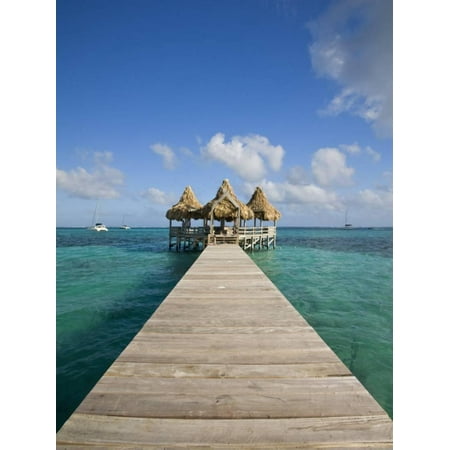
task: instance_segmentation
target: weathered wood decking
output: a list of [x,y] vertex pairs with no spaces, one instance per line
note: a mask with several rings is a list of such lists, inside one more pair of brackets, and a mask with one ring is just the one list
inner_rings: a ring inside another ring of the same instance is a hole
[[234,244],[207,247],[143,328],[104,375],[57,434],[57,448],[83,448],[94,446],[101,448],[259,448],[270,449],[293,448],[392,448],[392,421],[366,390],[241,248]]

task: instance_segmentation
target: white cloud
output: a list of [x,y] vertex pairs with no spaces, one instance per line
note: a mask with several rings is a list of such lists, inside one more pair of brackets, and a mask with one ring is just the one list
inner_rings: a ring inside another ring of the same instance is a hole
[[335,148],[323,148],[318,150],[314,153],[311,165],[313,174],[320,186],[348,186],[353,183],[352,178],[354,173],[354,169],[346,166],[346,155]]
[[324,112],[335,115],[346,111],[356,115],[371,123],[380,135],[392,136],[393,95],[392,90],[392,0],[372,0],[368,1],[352,0],[344,0],[335,3],[320,17],[309,25],[314,41],[310,47],[310,52],[313,68],[319,76],[331,78],[337,82],[341,89],[330,102]]
[[361,148],[359,144],[355,143],[354,144],[348,145],[343,144],[338,146],[340,149],[350,154],[354,155],[359,154],[364,150],[364,153],[368,154],[372,158],[374,162],[378,162],[381,158],[381,154],[373,149],[369,146],[367,146],[363,149]]
[[378,162],[381,158],[381,154],[372,149],[370,146],[367,146],[366,149],[366,153],[370,155],[372,158],[374,162]]
[[158,154],[158,155],[162,156],[163,160],[163,164],[165,168],[169,170],[173,170],[175,168],[177,160],[175,154],[172,149],[168,146],[163,144],[157,143],[150,146],[154,153]]
[[221,162],[236,172],[244,181],[257,181],[263,179],[269,169],[277,172],[281,167],[284,154],[284,150],[280,145],[276,146],[271,145],[269,141],[266,137],[258,135],[238,136],[233,137],[229,142],[225,142],[225,137],[223,133],[216,133],[202,149],[203,156]]
[[173,195],[172,194],[168,194],[156,188],[152,187],[151,187],[142,193],[142,197],[146,199],[151,203],[164,205],[168,205],[174,203],[175,200]]
[[94,152],[93,155],[93,160],[95,165],[100,166],[105,166],[112,162],[113,160],[113,156],[112,152],[105,151],[103,152]]
[[378,189],[374,190],[370,189],[365,189],[360,191],[359,192],[356,201],[360,206],[365,208],[372,209],[391,211],[393,207],[393,194],[392,189]]
[[[315,184],[294,185],[288,182],[274,182],[262,179],[258,184],[264,191],[270,202],[281,211],[284,219],[294,224],[301,223],[306,220],[310,225],[341,226],[344,220],[344,210],[349,209],[352,223],[357,226],[389,226],[392,222],[393,196],[391,186],[380,186],[373,189],[365,189],[349,194],[344,197],[331,189],[322,187]],[[255,183],[245,182],[243,188],[244,193],[250,197],[256,187]]]
[[69,171],[66,171],[56,168],[56,180],[57,188],[67,192],[74,197],[89,199],[94,198],[102,198],[107,199],[120,197],[120,193],[116,188],[124,184],[124,176],[121,171],[108,165],[112,161],[113,157],[111,152],[95,152],[93,156],[95,168],[90,172],[84,168],[78,167]]
[[[263,180],[259,184],[265,193],[270,202],[284,203],[290,205],[298,204],[303,205],[311,205],[316,206],[321,209],[333,210],[343,208],[337,194],[314,184],[310,184],[296,185],[289,182],[276,183],[271,181]],[[252,183],[245,183],[244,188],[245,192],[249,195],[253,192],[256,186]]]
[[351,154],[358,154],[361,152],[361,148],[358,143],[353,143],[355,144],[347,145],[343,144],[339,146],[341,149]]
[[289,203],[314,204],[322,206],[328,209],[335,209],[339,204],[337,196],[334,192],[328,191],[318,186],[313,184],[298,186],[286,184],[285,189],[286,194],[285,201]]
[[299,166],[294,166],[289,169],[289,170],[287,174],[287,179],[290,184],[296,185],[300,185],[309,184],[310,182],[310,177],[309,175],[303,167]]

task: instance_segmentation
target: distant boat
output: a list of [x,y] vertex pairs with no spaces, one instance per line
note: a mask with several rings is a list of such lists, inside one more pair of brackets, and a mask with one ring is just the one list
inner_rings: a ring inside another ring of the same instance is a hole
[[131,227],[125,224],[124,225],[124,220],[125,214],[122,219],[122,225],[118,228],[127,230],[131,228]]
[[90,229],[96,231],[108,231],[108,228],[102,223],[96,223],[95,225],[89,228]]
[[98,218],[97,219],[98,207],[98,201],[97,199],[95,210],[94,209],[93,222],[92,220],[93,225],[87,229],[91,230],[96,231],[98,232],[103,231],[108,231],[108,229],[103,223],[99,222],[97,222]]
[[345,218],[344,229],[350,229],[352,228],[352,224],[348,222],[347,215],[348,215],[348,211],[346,209]]

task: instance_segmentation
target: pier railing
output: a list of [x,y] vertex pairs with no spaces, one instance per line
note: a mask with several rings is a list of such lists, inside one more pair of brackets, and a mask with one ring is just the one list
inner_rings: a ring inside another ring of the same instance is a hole
[[259,235],[266,236],[264,235],[271,236],[275,236],[276,234],[276,227],[274,226],[262,227],[263,226],[259,227],[239,227],[238,230],[238,234],[241,236],[252,236]]
[[276,244],[276,226],[270,226],[264,227],[239,227],[238,231],[239,239],[239,245],[245,250],[264,249],[275,248]]
[[170,227],[169,238],[169,248],[175,247],[178,252],[181,248],[185,249],[198,248],[199,244],[205,247],[209,245],[228,244],[234,244],[239,245],[245,250],[250,250],[268,248],[275,248],[276,242],[276,226],[242,227],[214,227],[211,231],[210,227]]
[[203,236],[209,234],[209,228],[201,227],[183,227],[179,226],[175,227],[171,226],[173,227],[170,227],[170,236],[173,237],[182,236],[180,235],[187,236]]

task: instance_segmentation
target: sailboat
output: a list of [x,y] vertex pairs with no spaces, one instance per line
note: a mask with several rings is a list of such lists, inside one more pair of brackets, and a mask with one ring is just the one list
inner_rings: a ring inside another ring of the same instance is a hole
[[345,217],[344,229],[350,229],[352,228],[352,224],[348,222],[347,216],[348,214],[348,210],[346,210]]
[[95,231],[108,231],[108,228],[102,223],[95,223],[94,227],[89,228]]
[[97,200],[92,222],[94,224],[90,227],[88,227],[89,230],[98,231],[98,232],[103,231],[108,231],[108,229],[103,223],[96,221],[98,220],[97,216],[98,206],[98,200]]
[[122,219],[122,226],[121,224],[120,228],[123,229],[127,230],[131,228],[131,227],[125,224],[124,225],[124,220],[125,214]]

